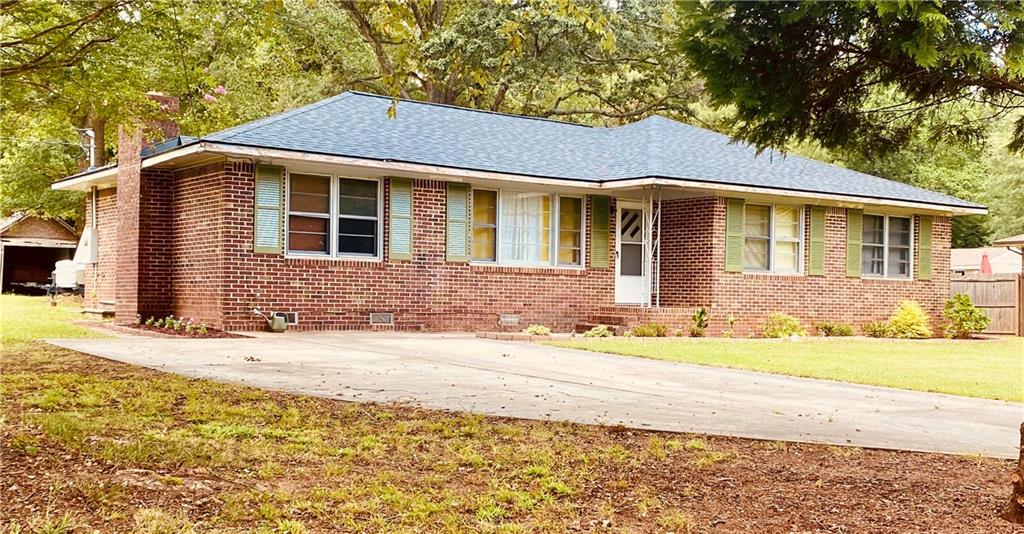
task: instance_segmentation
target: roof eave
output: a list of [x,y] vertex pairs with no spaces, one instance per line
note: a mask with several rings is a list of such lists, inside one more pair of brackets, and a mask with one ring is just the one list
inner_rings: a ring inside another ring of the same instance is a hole
[[[988,208],[869,197],[724,183],[698,180],[650,176],[609,181],[597,181],[559,177],[542,177],[473,169],[466,169],[412,162],[331,155],[284,149],[199,140],[191,144],[143,159],[142,168],[167,163],[182,157],[202,153],[216,154],[229,157],[241,157],[269,163],[291,161],[298,161],[349,166],[384,172],[400,172],[441,177],[457,181],[474,179],[573,187],[611,191],[650,186],[686,187],[727,192],[798,197],[826,202],[862,205],[889,206],[928,210],[955,215],[988,214]],[[94,186],[108,186],[116,182],[117,166],[70,177],[54,183],[51,188],[59,190],[87,190]]]

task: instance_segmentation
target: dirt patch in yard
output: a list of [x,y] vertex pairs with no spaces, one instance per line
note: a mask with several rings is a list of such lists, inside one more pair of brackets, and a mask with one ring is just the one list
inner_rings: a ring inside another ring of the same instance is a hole
[[737,532],[1024,532],[997,517],[1009,494],[1010,462],[939,455],[783,443],[474,416],[398,406],[376,406],[281,394],[170,375],[41,345],[3,354],[2,392],[5,423],[0,431],[0,518],[29,531],[64,522],[79,531],[129,532],[227,529],[326,532],[462,531]]

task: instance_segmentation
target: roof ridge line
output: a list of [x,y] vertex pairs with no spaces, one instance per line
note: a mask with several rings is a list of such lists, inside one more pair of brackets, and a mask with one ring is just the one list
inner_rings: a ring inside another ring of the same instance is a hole
[[285,111],[247,123],[242,124],[203,136],[198,137],[198,139],[204,140],[217,135],[224,135],[220,140],[227,140],[235,136],[249,131],[276,123],[282,120],[309,112],[339,100],[353,93],[352,91],[347,91],[332,96],[300,107]]
[[[555,120],[555,119],[488,110],[467,107],[450,104],[445,104],[419,100],[408,98],[394,97],[361,91],[352,90],[347,92],[348,93],[371,97],[429,106],[446,108],[464,111],[502,116],[547,122],[563,125],[575,126],[592,129],[602,128],[585,124]],[[607,129],[615,129],[613,128],[604,128]]]

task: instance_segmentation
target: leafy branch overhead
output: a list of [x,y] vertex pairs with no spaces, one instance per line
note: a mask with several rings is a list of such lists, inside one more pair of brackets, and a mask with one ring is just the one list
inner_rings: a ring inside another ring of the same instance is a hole
[[[935,140],[949,139],[969,143],[981,140],[990,122],[1024,108],[1024,37],[1019,26],[1024,22],[1024,6],[1014,2],[889,2],[877,0],[858,2],[679,2],[677,9],[685,23],[679,34],[679,44],[706,81],[706,90],[716,104],[736,106],[737,136],[761,147],[783,147],[791,141],[814,140],[829,149],[857,145],[868,152],[890,152],[908,144],[924,123],[931,123],[926,135]],[[1024,151],[1024,118],[1018,118],[1009,148]]]
[[665,21],[666,2],[624,2],[614,11],[598,0],[522,0],[485,3],[431,0],[386,1],[334,0],[333,4],[350,18],[367,50],[375,58],[382,88],[388,95],[545,117],[564,117],[585,121],[623,122],[661,111],[684,112],[700,93],[680,58],[668,52],[670,25]]

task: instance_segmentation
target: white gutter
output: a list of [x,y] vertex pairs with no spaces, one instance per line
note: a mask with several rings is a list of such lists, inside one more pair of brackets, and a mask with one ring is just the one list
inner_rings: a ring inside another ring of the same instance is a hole
[[[387,173],[392,172],[427,175],[452,181],[484,180],[578,188],[610,192],[652,186],[693,188],[711,190],[724,194],[735,193],[803,198],[852,206],[870,205],[922,209],[956,215],[987,214],[987,208],[958,207],[931,203],[868,198],[839,194],[798,191],[671,178],[640,178],[600,183],[584,180],[546,178],[487,171],[471,170],[432,165],[319,154],[290,150],[235,145],[203,141],[142,160],[142,168],[147,168],[185,156],[202,153],[210,153],[236,157],[245,157],[270,163],[300,162],[347,166]],[[81,190],[116,177],[117,167],[54,183],[51,188],[61,190]]]

